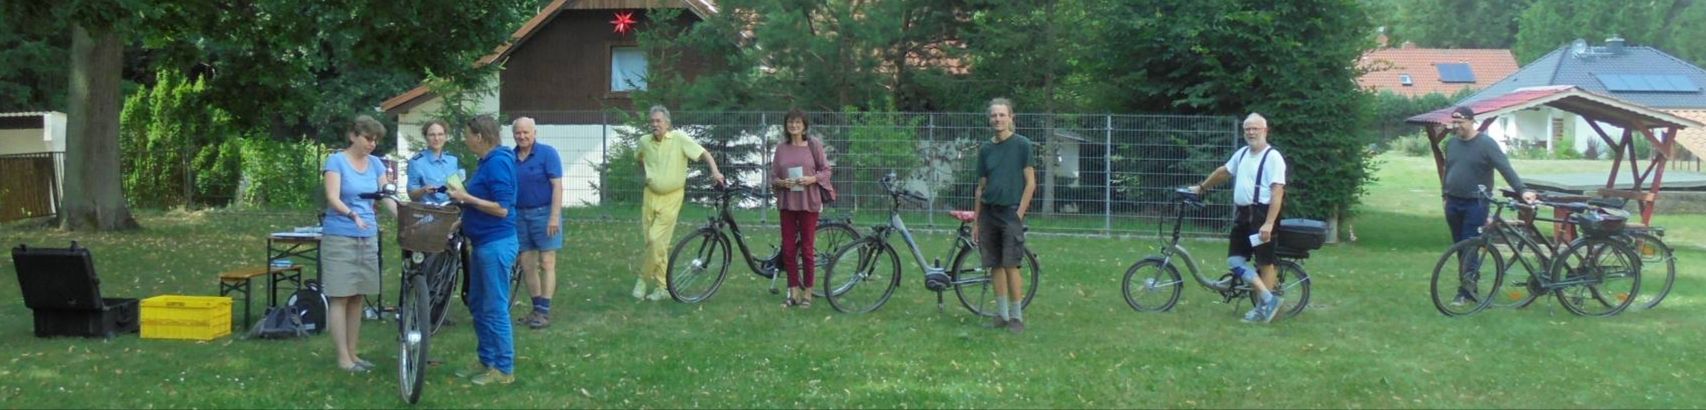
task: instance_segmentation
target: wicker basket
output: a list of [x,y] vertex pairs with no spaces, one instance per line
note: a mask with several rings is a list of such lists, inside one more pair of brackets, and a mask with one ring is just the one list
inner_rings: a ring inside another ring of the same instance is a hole
[[408,251],[434,253],[444,251],[451,233],[459,227],[461,212],[456,206],[437,206],[411,202],[402,204],[398,210],[399,227],[398,232],[398,242],[403,249]]

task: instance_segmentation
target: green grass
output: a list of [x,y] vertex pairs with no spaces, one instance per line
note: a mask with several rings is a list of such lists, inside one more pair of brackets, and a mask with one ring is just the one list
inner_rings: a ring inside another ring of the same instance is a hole
[[[519,382],[505,387],[477,387],[451,376],[452,370],[473,360],[474,341],[465,311],[434,341],[433,352],[453,365],[431,369],[423,405],[431,407],[905,407],[1526,407],[1691,407],[1706,403],[1699,381],[1706,373],[1692,358],[1706,356],[1705,274],[1694,268],[1706,253],[1694,248],[1682,250],[1677,289],[1661,308],[1604,319],[1574,318],[1547,297],[1526,310],[1491,310],[1466,318],[1442,318],[1428,301],[1427,278],[1447,241],[1430,163],[1423,158],[1383,157],[1387,161],[1356,223],[1360,242],[1321,249],[1306,265],[1316,279],[1311,307],[1297,319],[1258,327],[1237,322],[1243,308],[1217,304],[1218,298],[1193,286],[1172,313],[1132,313],[1119,294],[1120,275],[1132,261],[1153,251],[1154,241],[1037,235],[1029,240],[1043,263],[1042,287],[1027,314],[1030,329],[1021,336],[990,330],[950,300],[940,313],[916,270],[908,266],[895,299],[877,313],[856,316],[833,313],[824,302],[807,311],[783,311],[765,283],[736,264],[719,295],[702,305],[638,302],[629,297],[639,240],[633,222],[572,221],[553,326],[545,331],[516,330]],[[0,288],[0,407],[397,407],[393,322],[366,322],[363,355],[386,371],[350,376],[336,370],[328,337],[281,342],[222,339],[207,343],[147,340],[128,335],[109,340],[35,339],[15,286]],[[142,214],[145,232],[78,235],[14,226],[0,226],[0,243],[60,246],[73,239],[93,249],[107,296],[214,293],[213,273],[233,265],[260,262],[265,231],[306,223],[305,215],[216,212]],[[1673,242],[1700,243],[1705,217],[1664,216]],[[1203,266],[1220,266],[1221,241],[1187,242]],[[946,248],[948,236],[927,233],[918,239],[932,258]],[[0,283],[16,283],[9,259],[0,262]],[[775,235],[757,228],[751,232],[763,250]]]

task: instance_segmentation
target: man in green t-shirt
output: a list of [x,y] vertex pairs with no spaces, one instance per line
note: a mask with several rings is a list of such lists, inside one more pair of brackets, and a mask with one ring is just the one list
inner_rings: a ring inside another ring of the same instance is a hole
[[979,242],[983,265],[991,271],[996,292],[997,310],[993,327],[1006,329],[1016,334],[1024,331],[1022,312],[1024,302],[1022,277],[1018,268],[1025,255],[1023,221],[1035,188],[1035,174],[1032,162],[1032,142],[1014,131],[1012,102],[1004,98],[995,98],[988,105],[989,122],[995,133],[994,137],[982,144],[977,156],[976,221],[971,234]]

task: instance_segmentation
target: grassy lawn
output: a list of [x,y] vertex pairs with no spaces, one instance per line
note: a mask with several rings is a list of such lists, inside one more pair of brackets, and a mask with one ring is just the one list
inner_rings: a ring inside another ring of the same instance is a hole
[[[1360,241],[1319,250],[1306,264],[1316,281],[1311,306],[1301,317],[1264,326],[1239,323],[1243,308],[1217,303],[1219,298],[1192,285],[1173,312],[1138,314],[1125,305],[1118,286],[1126,266],[1154,249],[1154,240],[1035,235],[1028,242],[1041,256],[1042,282],[1023,336],[988,329],[952,300],[939,312],[917,269],[908,266],[895,298],[877,313],[855,316],[835,313],[822,301],[809,310],[782,310],[767,284],[737,264],[717,297],[701,305],[635,301],[629,296],[640,243],[633,221],[572,220],[552,327],[541,332],[517,328],[517,384],[478,388],[450,374],[473,359],[474,338],[464,310],[433,342],[434,354],[452,364],[431,370],[422,405],[433,407],[741,407],[979,407],[1525,407],[1694,407],[1706,402],[1702,367],[1689,358],[1706,356],[1705,274],[1695,267],[1706,258],[1706,216],[1659,216],[1673,244],[1682,245],[1677,288],[1661,307],[1605,319],[1574,318],[1548,296],[1526,310],[1491,310],[1466,318],[1445,318],[1434,311],[1426,291],[1429,272],[1448,241],[1430,159],[1383,156],[1385,163],[1356,224]],[[110,340],[36,339],[14,282],[16,273],[8,257],[0,263],[0,307],[0,407],[401,407],[396,391],[394,322],[368,321],[362,334],[364,356],[386,370],[355,376],[337,370],[328,336],[295,341],[255,341],[227,338],[206,343],[143,340],[131,334]],[[237,265],[260,263],[265,232],[312,222],[305,214],[143,212],[144,232],[77,234],[0,225],[0,245],[61,246],[74,239],[93,249],[107,297],[215,294],[215,272]],[[1222,266],[1223,241],[1188,242],[1202,266]],[[918,238],[931,258],[944,251],[949,237],[938,232]],[[1518,162],[1518,170],[1597,165]],[[763,251],[775,239],[769,228],[750,232]]]

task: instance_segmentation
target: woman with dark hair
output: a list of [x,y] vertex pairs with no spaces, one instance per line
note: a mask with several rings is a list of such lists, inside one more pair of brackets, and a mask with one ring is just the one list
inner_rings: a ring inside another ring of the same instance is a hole
[[804,113],[797,109],[786,113],[782,137],[773,154],[771,174],[781,221],[781,255],[788,278],[789,294],[783,306],[807,308],[811,306],[815,272],[815,232],[827,190],[832,190],[829,184],[831,169],[821,141],[809,136],[809,123]]
[[365,115],[354,118],[345,135],[351,145],[340,151],[329,155],[323,164],[324,194],[327,202],[322,221],[322,278],[325,294],[329,299],[327,323],[335,348],[339,368],[352,372],[368,372],[375,365],[357,356],[364,295],[380,293],[378,226],[374,200],[360,198],[360,194],[376,192],[388,182],[386,165],[379,157],[372,155],[379,138],[386,134],[385,127],[373,118]]
[[491,116],[479,116],[468,123],[465,143],[478,160],[476,172],[460,188],[452,184],[448,192],[451,200],[461,205],[463,214],[461,229],[473,246],[470,279],[468,285],[468,301],[476,333],[479,364],[467,371],[458,372],[458,377],[473,377],[472,382],[477,385],[514,383],[514,354],[513,337],[508,306],[509,277],[517,258],[519,243],[517,239],[514,204],[516,199],[515,156],[511,149],[501,145],[498,123]]

